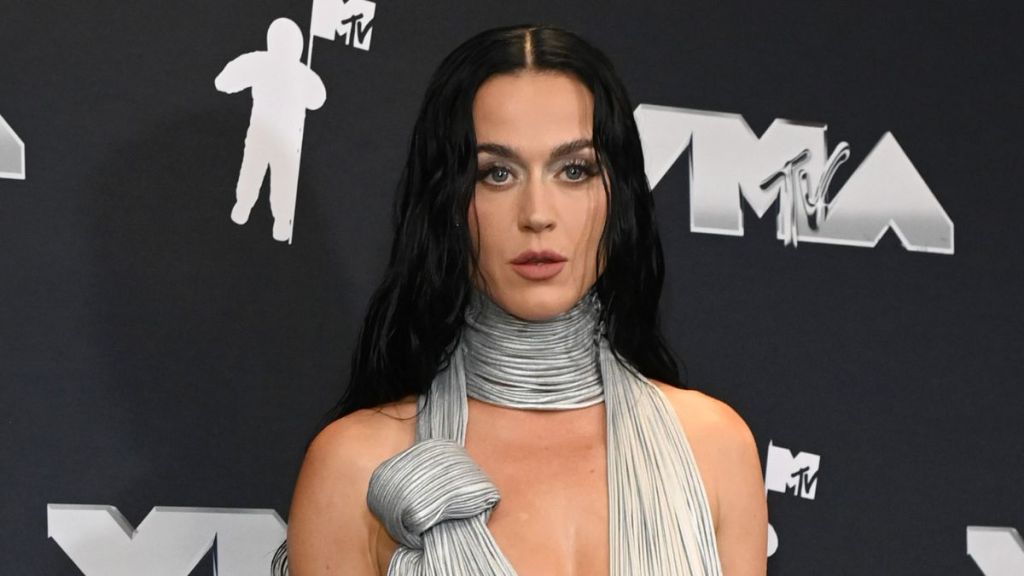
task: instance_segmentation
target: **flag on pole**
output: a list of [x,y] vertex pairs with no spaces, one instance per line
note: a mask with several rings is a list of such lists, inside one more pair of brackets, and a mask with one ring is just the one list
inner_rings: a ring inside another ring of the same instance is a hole
[[375,3],[368,0],[314,0],[311,19],[311,35],[334,41],[336,34],[344,39],[345,44],[365,50],[369,50],[372,31],[373,19],[375,15]]
[[311,25],[311,35],[334,41],[338,25],[342,18],[342,11],[345,3],[341,0],[314,0],[312,8]]

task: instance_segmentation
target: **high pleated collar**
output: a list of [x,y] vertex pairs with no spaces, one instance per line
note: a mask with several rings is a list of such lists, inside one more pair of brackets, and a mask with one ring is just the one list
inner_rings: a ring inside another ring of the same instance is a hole
[[604,394],[598,359],[600,335],[600,302],[595,290],[591,289],[570,309],[549,319],[537,321],[524,320],[508,313],[486,294],[477,290],[467,308],[462,336],[465,348],[467,396],[493,404],[520,409],[555,410],[582,408],[603,402]]

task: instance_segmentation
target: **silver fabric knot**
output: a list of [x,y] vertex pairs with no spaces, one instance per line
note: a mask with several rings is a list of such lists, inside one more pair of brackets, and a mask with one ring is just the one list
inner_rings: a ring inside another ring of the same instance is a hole
[[497,488],[466,452],[464,447],[453,441],[442,439],[425,439],[382,463],[371,476],[367,498],[368,506],[395,540],[407,548],[423,550],[423,534],[440,522],[481,516],[484,524],[500,498]]

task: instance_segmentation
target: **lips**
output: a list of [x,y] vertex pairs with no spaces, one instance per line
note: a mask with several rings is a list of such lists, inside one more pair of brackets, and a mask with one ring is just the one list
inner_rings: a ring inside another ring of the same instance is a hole
[[519,254],[511,263],[514,270],[523,278],[532,281],[543,281],[552,278],[561,272],[567,259],[559,253],[548,250],[542,251],[526,251]]
[[558,253],[550,250],[537,251],[529,250],[521,253],[514,259],[510,262],[514,265],[535,264],[546,264],[564,262],[568,259]]

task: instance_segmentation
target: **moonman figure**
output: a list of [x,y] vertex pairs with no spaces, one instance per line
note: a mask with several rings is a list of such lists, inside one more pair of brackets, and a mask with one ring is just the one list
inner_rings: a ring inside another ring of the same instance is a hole
[[253,105],[236,192],[236,201],[230,218],[239,225],[245,224],[256,201],[268,167],[270,171],[270,205],[274,219],[273,238],[284,242],[291,238],[306,109],[315,110],[322,106],[326,97],[325,87],[319,76],[302,63],[303,35],[297,24],[285,17],[273,21],[267,30],[267,50],[246,53],[229,62],[214,81],[218,91],[235,93],[247,88],[252,88]]

